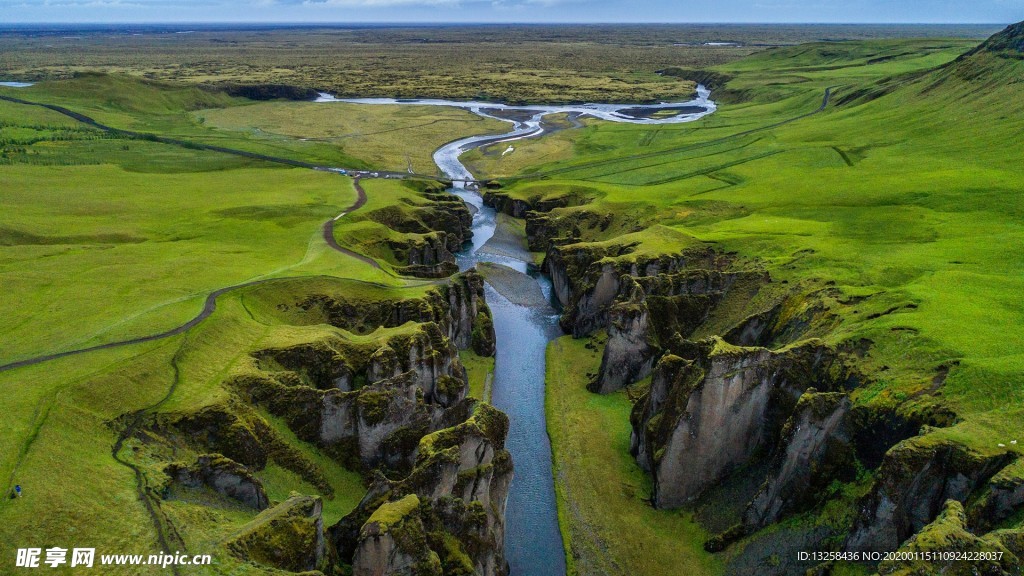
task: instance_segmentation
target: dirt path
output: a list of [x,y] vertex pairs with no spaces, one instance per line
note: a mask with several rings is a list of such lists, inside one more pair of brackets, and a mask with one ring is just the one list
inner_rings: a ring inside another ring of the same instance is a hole
[[336,217],[325,222],[323,226],[323,239],[328,246],[337,251],[357,259],[379,270],[383,270],[380,264],[375,260],[369,257],[349,249],[342,247],[337,241],[334,234],[334,226],[336,221],[363,206],[367,200],[367,196],[360,182],[360,177],[356,176],[353,181],[353,186],[357,193],[357,201],[344,210]]
[[[211,292],[206,298],[203,308],[199,314],[184,324],[160,333],[69,351],[38,356],[6,364],[0,366],[0,372],[94,351],[109,349],[143,343],[163,339],[184,333],[210,316],[216,309],[217,299],[227,292],[280,279],[264,279],[232,285]],[[89,117],[59,106],[28,101],[0,95],[0,99],[20,104],[39,106],[61,113],[83,123],[106,131],[187,147],[228,153],[246,157],[310,169],[336,171],[340,170],[309,163],[274,157],[215,146],[197,144],[181,140],[167,138],[117,129],[102,124]],[[353,185],[357,193],[357,199],[353,204],[344,209],[340,215],[324,223],[323,230],[324,240],[332,249],[357,259],[378,269],[382,269],[379,263],[371,258],[340,246],[334,238],[334,224],[337,219],[362,207],[367,201],[367,195],[360,182],[362,174],[355,174],[353,181]]]
[[[215,312],[218,298],[224,294],[239,289],[275,281],[283,280],[288,278],[271,278],[236,284],[218,289],[207,295],[203,308],[195,317],[183,324],[160,333],[68,351],[38,356],[6,364],[0,366],[0,372],[33,365],[74,355],[132,345],[164,339],[184,333],[200,323]],[[370,258],[340,246],[334,238],[333,231],[335,221],[341,216],[359,209],[367,202],[367,196],[357,177],[353,182],[357,195],[356,201],[344,210],[340,215],[327,221],[323,226],[324,239],[331,248],[341,253],[351,256],[380,270],[380,264]]]

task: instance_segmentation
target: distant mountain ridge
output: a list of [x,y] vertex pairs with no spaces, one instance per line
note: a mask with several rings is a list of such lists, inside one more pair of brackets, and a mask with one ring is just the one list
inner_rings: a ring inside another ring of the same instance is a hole
[[989,38],[977,48],[967,53],[967,55],[971,55],[981,51],[1000,53],[1011,57],[1020,58],[1024,58],[1024,22],[1020,22],[1009,26],[1005,29]]

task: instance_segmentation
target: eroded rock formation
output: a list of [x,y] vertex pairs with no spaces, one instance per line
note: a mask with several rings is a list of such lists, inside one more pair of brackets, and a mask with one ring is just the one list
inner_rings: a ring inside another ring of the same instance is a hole
[[266,510],[244,528],[240,534],[228,541],[227,546],[231,553],[240,558],[268,566],[292,572],[301,572],[325,569],[329,562],[322,517],[322,502],[320,498],[296,495],[274,507]]
[[654,479],[654,504],[661,508],[677,507],[696,498],[733,469],[746,463],[757,453],[780,442],[783,426],[794,410],[801,395],[810,387],[827,390],[836,387],[835,354],[819,342],[811,342],[778,352],[760,348],[743,348],[730,345],[717,338],[697,343],[689,359],[669,354],[659,362],[649,392],[635,405],[633,415],[633,451],[641,467],[651,472]]
[[476,403],[467,421],[422,437],[418,446],[416,462],[410,474],[397,481],[378,475],[360,506],[331,529],[331,537],[343,561],[350,559],[355,576],[411,574],[459,574],[503,575],[507,573],[503,550],[505,504],[512,475],[512,460],[503,446],[508,427],[507,417],[487,404]]
[[[253,350],[224,382],[224,399],[195,411],[149,415],[136,436],[151,457],[169,462],[159,493],[176,502],[196,495],[182,490],[209,490],[263,512],[223,544],[233,556],[245,562],[292,572],[354,570],[354,574],[506,574],[503,546],[505,504],[512,475],[512,461],[504,446],[509,420],[497,410],[468,397],[468,382],[458,351],[464,348],[485,355],[494,353],[494,335],[481,277],[470,271],[406,299],[360,298],[347,290],[299,293],[270,301],[275,318],[305,323],[303,328],[282,330],[274,345]],[[295,495],[283,503],[272,501],[259,478],[273,465],[293,472],[328,498],[333,494],[332,484],[309,446],[299,449],[294,437],[319,449],[318,453],[365,475],[370,489],[362,504],[325,538],[320,499]]]
[[445,192],[443,184],[435,182],[404,180],[402,185],[416,192],[422,200],[413,201],[408,199],[404,202],[382,207],[366,212],[364,217],[402,234],[400,237],[384,237],[370,241],[368,245],[384,254],[390,254],[399,265],[396,271],[403,275],[433,278],[447,277],[458,271],[454,255],[471,236],[472,217],[466,205],[458,198]]
[[903,442],[888,451],[878,473],[878,479],[873,488],[859,505],[861,512],[846,543],[846,549],[861,551],[891,551],[934,520],[948,500],[962,502],[1013,459],[1007,454],[986,456],[953,442],[933,439],[928,436],[919,436]]
[[234,499],[250,507],[260,510],[267,508],[269,501],[262,483],[244,466],[220,454],[209,454],[199,456],[194,464],[188,466],[181,464],[170,464],[165,471],[174,481],[185,487],[194,488],[205,486],[224,496]]

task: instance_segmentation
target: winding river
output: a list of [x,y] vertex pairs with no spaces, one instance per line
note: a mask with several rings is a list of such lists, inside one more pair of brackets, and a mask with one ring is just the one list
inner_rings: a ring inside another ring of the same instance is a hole
[[566,572],[565,552],[558,523],[552,468],[552,457],[544,410],[547,344],[561,334],[550,281],[532,262],[531,256],[522,246],[517,249],[503,244],[500,256],[484,248],[495,234],[497,217],[494,209],[484,205],[481,195],[471,186],[476,177],[458,160],[462,154],[474,148],[540,136],[549,130],[544,121],[546,115],[564,113],[573,118],[588,116],[608,121],[642,124],[675,124],[694,121],[716,110],[708,89],[698,86],[696,99],[688,102],[645,105],[594,104],[547,106],[518,106],[479,102],[460,102],[440,100],[338,99],[322,93],[317,102],[344,102],[371,105],[375,104],[448,106],[462,108],[482,116],[512,123],[512,129],[506,134],[475,136],[451,142],[436,151],[432,157],[439,168],[454,183],[450,191],[464,200],[474,213],[472,239],[457,256],[460,269],[465,270],[484,262],[501,264],[528,275],[538,283],[547,302],[543,305],[523,306],[512,303],[488,284],[485,292],[493,315],[497,344],[497,351],[491,403],[509,415],[511,423],[507,445],[515,464],[515,475],[510,491],[506,515],[505,553],[513,576],[564,576]]

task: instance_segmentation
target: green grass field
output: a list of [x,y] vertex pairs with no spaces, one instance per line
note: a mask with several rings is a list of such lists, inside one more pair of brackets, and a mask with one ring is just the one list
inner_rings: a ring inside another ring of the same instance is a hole
[[240,107],[223,108],[194,112],[193,116],[205,126],[221,132],[244,133],[259,141],[311,142],[320,145],[333,146],[375,168],[402,172],[410,171],[422,174],[437,174],[438,170],[432,159],[433,151],[458,137],[481,134],[502,133],[508,130],[508,123],[478,116],[462,109],[426,106],[372,106],[342,103],[314,103],[274,102]]
[[[431,159],[433,151],[445,143],[469,135],[507,132],[507,123],[481,117],[465,110],[423,106],[355,106],[343,103],[259,102],[230,97],[219,91],[176,83],[157,82],[120,75],[84,74],[68,80],[42,82],[28,88],[0,88],[0,93],[28,101],[59,105],[88,116],[107,126],[301,161],[343,168],[406,171],[410,168],[425,175],[438,173]],[[222,154],[189,154],[189,150],[161,147],[149,149],[144,141],[129,142],[127,151],[123,140],[108,141],[109,149],[87,150],[47,149],[40,140],[54,140],[54,135],[30,132],[31,127],[81,127],[68,118],[51,111],[0,101],[0,112],[11,114],[0,118],[4,126],[0,139],[9,162],[41,164],[74,164],[119,161],[138,171],[173,171],[176,159],[186,163],[189,158],[165,159],[166,155],[189,155],[193,163],[221,163],[228,167],[251,161]],[[88,135],[94,139],[102,135],[91,129]]]
[[153,333],[174,327],[198,313],[207,294],[221,287],[273,276],[290,275],[309,269],[318,258],[326,257],[359,278],[380,279],[376,272],[343,255],[327,252],[320,236],[320,224],[354,200],[355,192],[346,178],[298,169],[252,168],[206,173],[152,174],[131,173],[113,165],[81,167],[10,166],[3,169],[2,210],[18,217],[3,228],[0,246],[0,276],[5,286],[3,362]]

